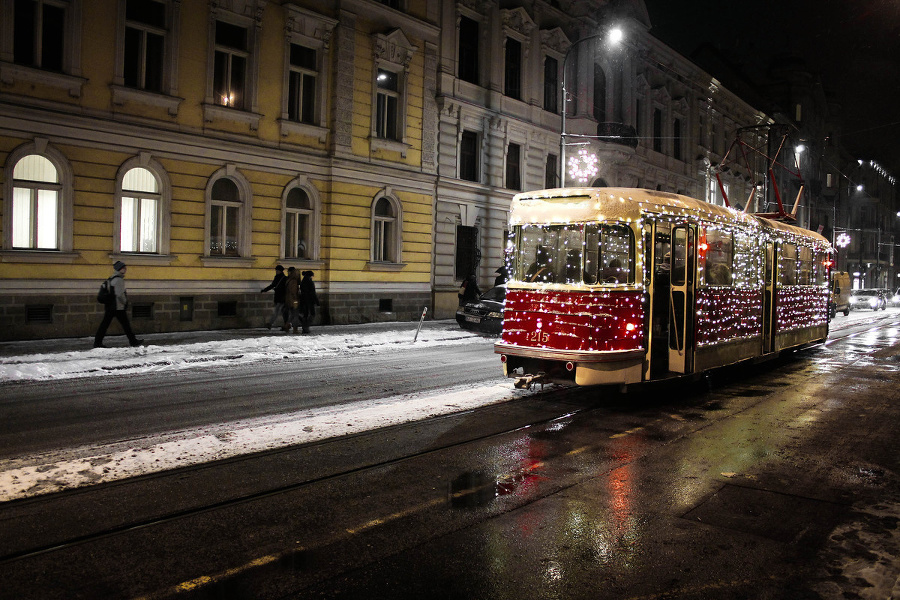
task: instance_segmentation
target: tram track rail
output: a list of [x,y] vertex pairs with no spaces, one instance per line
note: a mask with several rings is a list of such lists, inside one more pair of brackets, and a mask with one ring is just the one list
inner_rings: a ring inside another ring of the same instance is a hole
[[[578,389],[554,388],[506,401],[504,408],[513,408],[527,404],[545,406],[549,403],[560,408],[541,418],[519,422],[514,427],[496,428],[449,443],[436,446],[417,452],[403,454],[337,471],[248,493],[129,522],[78,535],[62,540],[12,552],[0,553],[0,566],[84,544],[107,537],[165,524],[299,490],[305,487],[420,458],[547,423],[595,408],[576,403],[566,404],[566,398],[578,393]],[[389,432],[422,427],[421,422],[411,422],[341,437],[233,457],[211,463],[203,463],[100,485],[64,491],[52,494],[0,503],[0,521],[4,520],[9,512],[43,513],[42,506],[58,506],[61,500],[87,498],[98,493],[133,486],[151,485],[169,479],[220,471],[225,468],[249,467],[263,460],[274,459],[295,453]],[[434,425],[475,413],[495,412],[498,406],[485,406],[457,413],[437,416],[428,420]]]

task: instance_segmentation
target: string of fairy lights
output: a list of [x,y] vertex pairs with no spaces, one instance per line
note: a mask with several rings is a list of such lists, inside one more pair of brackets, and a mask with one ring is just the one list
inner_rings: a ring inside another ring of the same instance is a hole
[[[672,194],[658,194],[652,199],[637,199],[611,194],[589,194],[591,205],[586,206],[584,189],[572,193],[571,200],[546,193],[529,194],[513,201],[507,266],[516,285],[507,295],[503,339],[505,343],[558,350],[611,351],[644,349],[651,276],[650,264],[651,225],[668,232],[687,223],[696,227],[696,341],[698,348],[760,336],[763,328],[763,300],[767,278],[765,249],[771,242],[783,254],[778,257],[778,290],[775,306],[777,331],[790,331],[827,325],[828,281],[831,253],[827,240],[796,227],[775,225],[730,208],[716,206]],[[597,219],[569,219],[567,213],[585,214],[587,208]],[[656,265],[664,263],[657,254],[667,249],[657,248]]]

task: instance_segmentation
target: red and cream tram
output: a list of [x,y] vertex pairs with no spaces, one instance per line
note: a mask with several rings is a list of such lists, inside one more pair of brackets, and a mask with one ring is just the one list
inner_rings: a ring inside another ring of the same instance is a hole
[[564,188],[518,194],[512,201],[507,252],[510,270],[501,340],[495,346],[507,375],[523,382],[552,381],[579,385],[618,384],[623,385],[690,375],[745,360],[777,355],[781,351],[824,341],[828,333],[828,291],[832,248],[824,237],[802,228],[666,192],[626,188]]

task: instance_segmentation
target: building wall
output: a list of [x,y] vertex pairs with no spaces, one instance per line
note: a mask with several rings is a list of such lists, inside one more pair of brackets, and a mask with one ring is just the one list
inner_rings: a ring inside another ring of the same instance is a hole
[[[76,1],[69,6],[80,56],[59,76],[15,63],[9,29],[0,40],[0,170],[2,175],[4,245],[0,251],[0,339],[91,335],[99,322],[102,308],[94,299],[99,282],[111,274],[114,260],[126,261],[134,328],[139,332],[261,326],[271,309],[272,296],[258,293],[270,281],[276,264],[314,270],[320,298],[320,322],[346,323],[417,318],[431,303],[431,267],[433,251],[436,110],[433,93],[437,30],[427,19],[432,3],[411,1],[405,14],[366,0],[324,6],[320,3],[236,2],[225,4],[195,0],[166,4],[171,20],[167,33],[177,51],[169,71],[173,76],[163,95],[124,87],[117,69],[117,40],[124,24],[124,0]],[[71,173],[71,215],[62,226],[69,229],[70,247],[45,252],[11,247],[12,168],[17,156],[50,151]],[[168,209],[160,219],[170,232],[157,253],[123,253],[116,249],[119,182],[128,165],[153,165],[168,185]],[[250,101],[243,111],[221,105],[211,92],[211,40],[216,18],[246,26],[251,38]],[[313,125],[289,123],[285,112],[286,40],[317,47],[322,56],[318,122]],[[208,247],[210,181],[225,176],[246,184],[244,240],[240,257],[211,256]],[[405,122],[400,143],[381,143],[373,133],[374,77],[378,59],[403,72]],[[284,257],[284,196],[293,185],[304,189],[317,207],[318,255],[306,261]],[[391,261],[372,260],[373,206],[383,196],[396,208],[399,253]],[[4,15],[12,14],[12,0],[1,0]]]

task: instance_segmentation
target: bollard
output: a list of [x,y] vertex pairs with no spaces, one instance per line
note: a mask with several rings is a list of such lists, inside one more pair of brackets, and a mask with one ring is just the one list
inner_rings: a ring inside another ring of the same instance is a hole
[[414,339],[414,342],[416,342],[420,330],[422,326],[422,324],[427,312],[427,307],[424,307]]

